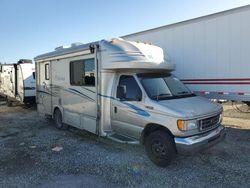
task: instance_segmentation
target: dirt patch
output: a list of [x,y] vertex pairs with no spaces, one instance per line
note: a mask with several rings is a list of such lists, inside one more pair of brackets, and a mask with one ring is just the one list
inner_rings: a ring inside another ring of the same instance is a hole
[[[196,186],[203,187],[250,187],[250,159],[249,155],[250,147],[250,125],[248,116],[244,114],[245,118],[241,118],[239,114],[231,109],[230,105],[224,105],[225,113],[223,123],[226,127],[227,137],[223,142],[209,149],[191,156],[182,156],[178,155],[175,161],[167,168],[160,168],[151,163],[146,155],[143,147],[139,145],[126,145],[113,142],[104,138],[100,138],[92,134],[72,128],[67,131],[59,131],[54,127],[53,122],[49,121],[42,117],[39,117],[35,109],[26,109],[22,106],[8,107],[1,105],[0,110],[0,187],[83,187],[177,187],[192,187]],[[54,147],[61,148],[60,150],[53,150]]]

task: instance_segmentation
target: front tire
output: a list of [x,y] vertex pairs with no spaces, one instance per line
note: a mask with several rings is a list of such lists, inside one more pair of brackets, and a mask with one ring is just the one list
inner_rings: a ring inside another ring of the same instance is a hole
[[63,123],[62,120],[62,114],[60,110],[58,109],[56,109],[54,113],[54,120],[55,124],[58,129],[64,130],[68,129],[68,125]]
[[176,150],[174,140],[168,133],[160,130],[153,132],[146,137],[145,144],[145,149],[148,156],[151,161],[158,166],[163,167],[165,167],[169,165],[174,158],[176,154]]

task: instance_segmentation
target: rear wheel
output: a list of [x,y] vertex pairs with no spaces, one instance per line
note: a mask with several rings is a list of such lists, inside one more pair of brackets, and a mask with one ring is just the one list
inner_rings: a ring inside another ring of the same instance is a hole
[[34,104],[28,103],[24,103],[24,104],[26,108],[30,108],[34,106]]
[[7,103],[6,101],[8,107],[12,107],[13,106],[13,102],[11,100],[7,99]]
[[163,131],[159,130],[154,132],[153,132],[147,136],[145,142],[145,146],[146,152],[151,161],[158,166],[164,167],[169,165],[175,156],[176,154],[175,144],[173,138],[167,133]]
[[62,129],[63,130],[68,129],[68,125],[63,123],[62,120],[62,116],[61,111],[57,108],[54,113],[54,120],[55,124],[58,129]]

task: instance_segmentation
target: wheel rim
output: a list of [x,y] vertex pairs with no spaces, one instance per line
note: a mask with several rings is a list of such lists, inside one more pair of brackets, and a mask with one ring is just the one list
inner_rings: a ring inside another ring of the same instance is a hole
[[154,155],[161,157],[165,157],[167,155],[167,151],[166,148],[162,142],[158,140],[154,141],[153,140],[152,147],[151,147],[153,154],[154,152]]

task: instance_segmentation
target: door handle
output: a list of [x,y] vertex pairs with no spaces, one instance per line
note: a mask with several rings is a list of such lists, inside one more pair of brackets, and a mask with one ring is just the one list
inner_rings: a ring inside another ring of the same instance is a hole
[[152,106],[145,106],[145,108],[152,110],[155,108]]
[[114,113],[117,113],[117,107],[115,105],[114,109]]
[[43,88],[46,89],[47,89],[47,86],[45,82],[41,83],[43,84]]

